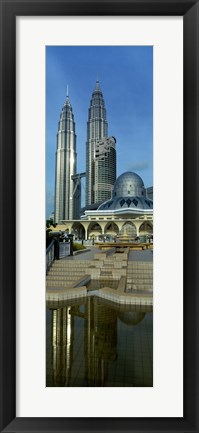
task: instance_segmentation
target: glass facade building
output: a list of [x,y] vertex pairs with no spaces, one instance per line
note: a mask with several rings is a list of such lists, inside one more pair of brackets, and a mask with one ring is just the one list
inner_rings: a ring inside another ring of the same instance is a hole
[[95,203],[94,190],[95,177],[94,170],[94,166],[95,148],[97,141],[108,137],[108,125],[106,117],[106,110],[102,92],[98,81],[97,79],[95,88],[93,92],[88,113],[87,131],[86,154],[86,206],[90,205]]
[[94,163],[94,202],[99,203],[111,198],[113,187],[115,183],[116,179],[116,150],[115,146],[116,144],[116,140],[113,136],[102,140],[98,140],[95,147]]
[[60,119],[58,125],[57,141],[56,160],[55,183],[55,221],[57,224],[60,220],[67,219],[72,219],[76,216],[74,210],[76,207],[74,197],[74,182],[71,177],[76,174],[76,161],[77,157],[76,150],[76,138],[74,117],[69,97],[67,96],[60,115]]

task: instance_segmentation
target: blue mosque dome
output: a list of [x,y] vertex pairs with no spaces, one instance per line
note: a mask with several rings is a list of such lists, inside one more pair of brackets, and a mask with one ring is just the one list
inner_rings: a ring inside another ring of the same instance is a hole
[[153,201],[145,196],[145,189],[143,181],[140,176],[133,172],[128,171],[120,175],[117,179],[115,183],[113,191],[112,198],[103,203],[99,206],[98,210],[122,210],[126,209],[133,210],[153,210]]
[[113,197],[128,196],[136,196],[136,195],[140,196],[144,195],[145,187],[144,189],[144,184],[140,176],[133,172],[128,171],[120,175],[117,179],[114,186],[113,193]]

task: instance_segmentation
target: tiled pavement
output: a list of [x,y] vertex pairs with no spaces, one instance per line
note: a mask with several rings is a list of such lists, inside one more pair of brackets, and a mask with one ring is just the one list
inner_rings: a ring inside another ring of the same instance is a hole
[[72,260],[76,261],[81,260],[93,260],[95,254],[100,252],[102,251],[98,248],[93,246],[88,245],[85,245],[88,250],[88,251],[77,254],[78,255],[69,256],[61,260]]
[[[65,259],[61,259],[64,260],[93,260],[95,254],[100,252],[102,251],[98,248],[90,245],[87,246],[85,245],[89,250],[88,252],[84,252],[73,256],[69,256]],[[153,254],[152,250],[143,250],[139,251],[134,250],[136,251],[130,251],[129,254],[129,260],[132,261],[153,261]]]
[[144,250],[138,251],[134,250],[136,251],[130,251],[129,254],[129,261],[153,261],[153,250]]

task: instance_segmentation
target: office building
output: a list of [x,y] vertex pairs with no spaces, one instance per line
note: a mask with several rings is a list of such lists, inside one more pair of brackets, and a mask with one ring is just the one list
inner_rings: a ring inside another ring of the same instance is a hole
[[111,198],[113,189],[116,179],[116,140],[114,137],[105,138],[97,141],[95,146],[94,163],[94,203],[100,203]]
[[97,141],[108,137],[108,125],[106,117],[106,110],[102,92],[98,80],[97,81],[92,96],[88,113],[87,131],[86,154],[86,206],[90,205],[95,203],[94,192],[94,185],[95,181],[94,176],[94,168],[95,148]]
[[77,156],[76,151],[76,138],[74,117],[71,104],[67,94],[66,100],[62,108],[58,125],[57,140],[56,161],[55,184],[55,222],[58,223],[63,219],[72,219],[79,216],[75,215],[74,208],[77,209],[74,198],[74,181],[71,177],[76,174],[76,160]]

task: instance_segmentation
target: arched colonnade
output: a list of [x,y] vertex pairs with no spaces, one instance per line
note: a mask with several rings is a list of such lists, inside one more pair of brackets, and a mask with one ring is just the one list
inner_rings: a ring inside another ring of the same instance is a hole
[[87,240],[92,238],[99,239],[100,236],[110,236],[115,237],[116,235],[131,236],[135,237],[138,236],[152,234],[153,232],[153,222],[145,220],[146,221],[118,220],[99,220],[75,221],[67,221],[64,228],[74,235],[75,239],[83,239]]

